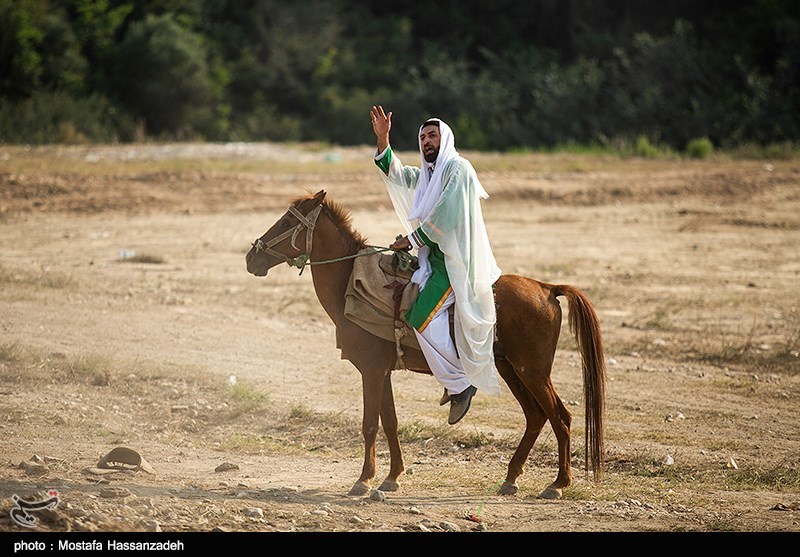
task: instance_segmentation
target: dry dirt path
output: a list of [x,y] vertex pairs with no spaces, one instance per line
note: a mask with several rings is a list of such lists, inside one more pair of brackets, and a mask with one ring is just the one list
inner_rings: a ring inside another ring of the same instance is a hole
[[[11,520],[12,496],[41,497],[51,488],[59,491],[59,507],[38,515],[37,531],[419,532],[424,531],[555,532],[798,532],[800,521],[800,431],[797,420],[800,324],[797,289],[800,266],[800,165],[795,161],[643,161],[568,157],[476,155],[474,161],[491,196],[484,210],[498,260],[503,270],[580,287],[594,303],[602,322],[608,360],[607,475],[597,486],[583,476],[581,382],[578,358],[566,327],[553,371],[554,384],[572,412],[575,483],[558,502],[535,497],[555,477],[555,443],[548,425],[533,451],[516,498],[494,494],[522,429],[522,414],[506,389],[496,398],[478,396],[466,420],[449,429],[434,379],[396,371],[395,389],[408,469],[401,490],[380,501],[345,495],[361,469],[359,376],[336,351],[333,328],[315,298],[310,273],[279,266],[264,280],[245,273],[244,251],[304,190],[326,189],[329,197],[351,208],[354,226],[375,244],[388,245],[400,229],[368,161],[370,149],[335,150],[266,146],[179,146],[0,150],[0,532],[26,531]],[[116,445],[136,448],[155,469],[102,476],[86,471]],[[379,476],[389,469],[385,446],[381,445]]]

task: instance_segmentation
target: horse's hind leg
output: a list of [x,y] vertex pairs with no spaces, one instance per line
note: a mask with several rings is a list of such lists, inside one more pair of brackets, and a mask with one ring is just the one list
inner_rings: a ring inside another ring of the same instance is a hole
[[556,480],[539,495],[540,498],[555,499],[562,497],[562,489],[569,486],[572,482],[570,454],[570,438],[571,414],[559,397],[549,377],[544,381],[532,381],[523,374],[522,379],[549,420],[557,440],[558,448],[558,474]]
[[526,419],[526,428],[522,438],[509,464],[506,479],[498,491],[499,495],[515,495],[518,491],[516,480],[524,473],[524,467],[531,450],[535,443],[547,419],[533,396],[521,381],[508,361],[499,359],[496,363],[498,370],[522,408]]
[[398,436],[398,423],[394,401],[391,378],[390,373],[385,376],[383,393],[381,402],[380,417],[387,440],[390,454],[390,471],[388,475],[384,480],[379,488],[381,491],[397,491],[400,486],[398,479],[400,475],[404,472],[404,463]]

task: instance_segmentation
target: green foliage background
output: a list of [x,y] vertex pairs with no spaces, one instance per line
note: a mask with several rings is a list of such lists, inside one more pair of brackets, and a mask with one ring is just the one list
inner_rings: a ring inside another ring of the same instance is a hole
[[394,112],[393,141],[399,149],[413,148],[418,124],[429,116],[438,116],[452,125],[460,147],[485,150],[549,149],[561,146],[610,147],[646,145],[683,151],[693,142],[695,156],[713,147],[734,148],[746,145],[794,144],[800,137],[800,3],[795,0],[521,0],[414,2],[403,1],[311,0],[288,2],[281,0],[0,0],[0,143],[64,143],[163,140],[240,141],[314,141],[346,145],[373,142],[367,110],[376,103]]

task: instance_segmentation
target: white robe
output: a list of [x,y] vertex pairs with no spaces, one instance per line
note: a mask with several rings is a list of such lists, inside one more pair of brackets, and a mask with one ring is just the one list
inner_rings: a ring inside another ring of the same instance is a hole
[[[451,129],[440,120],[441,145],[433,176],[428,176],[417,167],[404,166],[397,155],[393,152],[388,175],[381,173],[399,218],[408,233],[419,227],[443,252],[449,279],[455,295],[455,338],[460,363],[470,384],[488,394],[500,394],[498,375],[494,362],[493,346],[496,317],[492,286],[501,273],[492,252],[483,218],[480,201],[488,196],[470,162],[459,155],[455,149]],[[419,250],[420,268],[412,279],[423,288],[430,271],[425,248]],[[425,167],[424,157],[420,148],[421,167]]]

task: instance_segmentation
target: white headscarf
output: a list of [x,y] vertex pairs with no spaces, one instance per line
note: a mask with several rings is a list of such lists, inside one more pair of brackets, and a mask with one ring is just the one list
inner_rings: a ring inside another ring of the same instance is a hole
[[[454,136],[450,127],[444,122],[437,118],[431,118],[421,125],[418,134],[418,143],[421,157],[420,176],[419,183],[416,189],[412,206],[408,216],[408,220],[417,219],[423,221],[432,210],[439,198],[442,190],[442,175],[447,162],[460,155],[455,148]],[[441,137],[440,148],[435,163],[433,175],[429,175],[427,171],[427,162],[423,151],[421,138],[423,127],[437,121]]]

